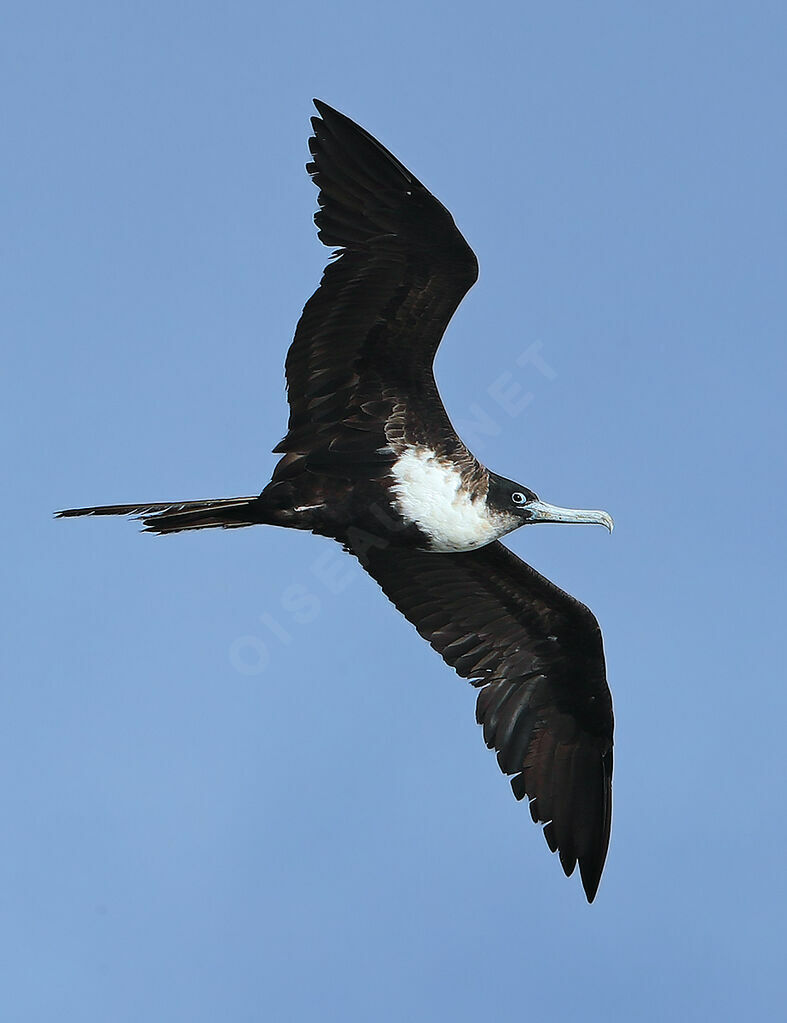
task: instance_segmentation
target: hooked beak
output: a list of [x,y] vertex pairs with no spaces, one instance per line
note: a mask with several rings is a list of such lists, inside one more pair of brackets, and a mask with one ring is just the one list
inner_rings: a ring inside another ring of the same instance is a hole
[[527,514],[526,523],[586,523],[603,525],[612,533],[614,524],[610,515],[604,511],[575,509],[557,507],[541,501],[537,500],[526,503],[522,510]]

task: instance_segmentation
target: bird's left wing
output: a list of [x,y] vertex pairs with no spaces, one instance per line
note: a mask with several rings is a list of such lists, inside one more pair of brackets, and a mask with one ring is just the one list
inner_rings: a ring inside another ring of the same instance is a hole
[[511,776],[516,798],[529,797],[533,820],[545,824],[545,836],[552,851],[558,851],[565,874],[570,875],[578,861],[587,900],[594,899],[605,861],[610,836],[613,720],[611,696],[607,685],[601,631],[592,613],[497,542],[473,552],[438,554],[390,546],[363,536],[356,537],[346,545],[405,617],[457,673],[480,688],[476,711],[487,745],[496,750],[501,771]]

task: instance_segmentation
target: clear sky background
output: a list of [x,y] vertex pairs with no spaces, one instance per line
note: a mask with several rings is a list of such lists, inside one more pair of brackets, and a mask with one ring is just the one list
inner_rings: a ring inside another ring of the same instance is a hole
[[[727,1020],[776,1018],[784,997],[785,844],[784,509],[786,8],[776,3],[312,3],[158,3],[6,4],[0,42],[5,121],[0,187],[2,250],[3,683],[0,719],[0,983],[3,1021],[232,1021]],[[596,903],[589,907],[511,793],[474,722],[474,692],[437,657],[339,548],[310,536],[265,528],[153,539],[122,520],[54,522],[56,507],[255,493],[266,483],[286,420],[282,364],[298,316],[327,258],[311,223],[317,193],[304,172],[312,95],[343,109],[389,146],[450,209],[481,261],[481,278],[450,327],[436,370],[454,423],[488,465],[559,504],[609,509],[617,529],[530,527],[509,538],[513,550],[591,606],[603,625],[617,720],[615,812],[610,856]]]

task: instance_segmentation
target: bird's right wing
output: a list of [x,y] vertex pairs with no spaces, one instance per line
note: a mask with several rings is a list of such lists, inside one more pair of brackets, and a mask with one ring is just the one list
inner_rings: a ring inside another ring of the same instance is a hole
[[516,798],[529,797],[533,820],[545,824],[545,837],[552,851],[558,851],[565,874],[571,874],[577,862],[588,901],[595,897],[606,856],[610,836],[613,720],[611,696],[607,685],[601,632],[592,613],[497,542],[472,552],[437,554],[386,545],[360,534],[346,544],[406,618],[456,672],[480,688],[476,712],[488,747],[496,749],[501,770],[511,776]]
[[379,449],[389,443],[383,431],[397,407],[402,429],[415,428],[426,412],[433,422],[447,419],[432,376],[432,361],[447,324],[478,272],[476,259],[447,210],[386,148],[352,120],[320,101],[314,101],[321,116],[313,118],[312,161],[306,166],[319,190],[316,222],[322,243],[335,248],[335,259],[326,267],[320,286],[305,306],[285,362],[290,410],[288,434],[275,450],[286,455],[280,473],[308,454],[308,467],[326,469],[344,462],[349,471],[379,459]]

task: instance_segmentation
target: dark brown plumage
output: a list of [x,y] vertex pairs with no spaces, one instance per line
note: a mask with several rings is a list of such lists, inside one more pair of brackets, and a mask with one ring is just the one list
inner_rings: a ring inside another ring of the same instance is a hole
[[306,166],[319,190],[316,223],[321,241],[337,250],[302,313],[285,362],[290,413],[287,435],[274,450],[282,456],[267,487],[258,496],[202,501],[102,506],[64,511],[59,515],[136,515],[147,530],[160,533],[261,523],[289,526],[333,537],[354,554],[399,610],[457,673],[479,688],[477,718],[518,798],[528,797],[533,820],[543,823],[547,841],[569,875],[578,862],[587,899],[596,897],[610,836],[613,718],[600,630],[592,613],[492,539],[530,521],[612,521],[603,513],[556,509],[539,501],[532,491],[493,474],[477,461],[457,436],[441,402],[432,371],[433,358],[449,320],[478,275],[477,261],[445,208],[373,136],[327,105],[315,100],[320,116],[312,119],[311,162]]
[[488,747],[496,749],[500,770],[511,776],[516,798],[529,797],[532,820],[546,824],[545,836],[552,851],[558,850],[565,873],[570,876],[577,862],[589,902],[596,896],[610,838],[613,722],[611,696],[606,683],[601,632],[592,612],[523,562],[498,541],[477,551],[443,555],[360,544],[358,559],[395,605],[454,670],[480,688],[476,714]]
[[315,135],[308,141],[313,158],[306,168],[319,188],[319,211],[314,217],[322,243],[339,249],[340,255],[326,267],[321,284],[305,306],[285,362],[290,410],[288,433],[274,451],[288,453],[274,473],[273,482],[293,477],[293,467],[355,478],[383,474],[404,445],[424,442],[426,421],[432,434],[442,433],[445,453],[471,460],[452,427],[441,402],[432,371],[434,356],[449,320],[478,275],[478,262],[447,211],[400,162],[358,125],[325,104],[314,101],[322,117],[311,119]]

